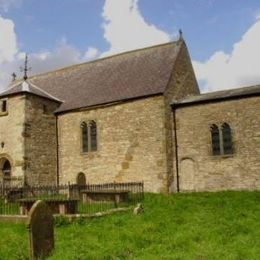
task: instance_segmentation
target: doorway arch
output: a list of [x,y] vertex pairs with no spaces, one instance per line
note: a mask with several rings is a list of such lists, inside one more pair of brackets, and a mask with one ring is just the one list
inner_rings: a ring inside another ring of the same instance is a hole
[[0,161],[0,174],[1,176],[0,181],[1,179],[4,185],[9,184],[10,184],[11,180],[12,171],[12,167],[10,161],[6,158],[1,158]]
[[189,192],[194,191],[195,186],[194,182],[195,180],[196,170],[196,166],[194,160],[191,158],[184,158],[181,160],[180,169],[180,181],[179,183],[180,187],[180,191],[185,192]]
[[82,186],[86,185],[86,177],[84,173],[83,172],[79,172],[81,173],[78,173],[76,180],[77,185]]

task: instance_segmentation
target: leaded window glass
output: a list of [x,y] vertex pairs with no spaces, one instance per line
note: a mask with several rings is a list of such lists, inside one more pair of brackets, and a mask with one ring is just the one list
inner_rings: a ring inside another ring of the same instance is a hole
[[219,129],[217,125],[213,124],[211,127],[211,131],[212,147],[212,154],[215,155],[220,155],[221,153],[220,146],[220,142]]
[[232,144],[232,140],[231,129],[229,125],[230,124],[224,123],[222,126],[222,130],[223,146],[223,153],[229,155],[227,154],[231,154],[233,153]]
[[88,126],[84,121],[81,125],[82,141],[82,152],[88,152],[89,150],[89,146],[88,141],[89,143],[88,139],[89,141],[88,134]]
[[97,129],[96,122],[94,121],[89,121],[88,123],[84,122],[81,125],[81,138],[82,152],[85,153],[93,151],[97,151]]
[[97,130],[95,121],[91,121],[90,124],[90,134],[91,144],[90,142],[91,151],[96,151],[97,149]]

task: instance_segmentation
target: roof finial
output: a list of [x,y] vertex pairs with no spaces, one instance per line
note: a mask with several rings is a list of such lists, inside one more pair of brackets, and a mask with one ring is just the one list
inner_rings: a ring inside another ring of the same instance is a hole
[[181,29],[179,29],[179,40],[183,40],[183,33]]
[[27,54],[25,54],[25,58],[24,67],[20,67],[22,73],[23,72],[24,72],[24,76],[23,77],[25,81],[28,79],[27,72],[31,70],[31,66],[29,69],[28,66],[28,58]]
[[11,75],[12,77],[12,78],[13,83],[16,79],[17,76],[14,71]]

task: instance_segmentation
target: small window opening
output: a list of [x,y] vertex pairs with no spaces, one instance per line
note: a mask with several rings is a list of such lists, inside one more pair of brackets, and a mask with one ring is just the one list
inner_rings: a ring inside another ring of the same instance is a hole
[[2,102],[2,112],[6,112],[7,110],[7,102],[8,101],[4,100]]
[[46,114],[47,114],[48,110],[47,112],[47,107],[44,103],[43,105],[43,113]]

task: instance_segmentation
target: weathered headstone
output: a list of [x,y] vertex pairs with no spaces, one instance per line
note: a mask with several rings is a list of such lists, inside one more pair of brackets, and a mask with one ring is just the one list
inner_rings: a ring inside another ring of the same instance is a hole
[[54,227],[53,229],[54,220],[51,212],[47,204],[43,201],[37,200],[29,211],[28,219],[29,241],[30,246],[29,251],[30,260],[41,259],[50,255],[54,248]]

